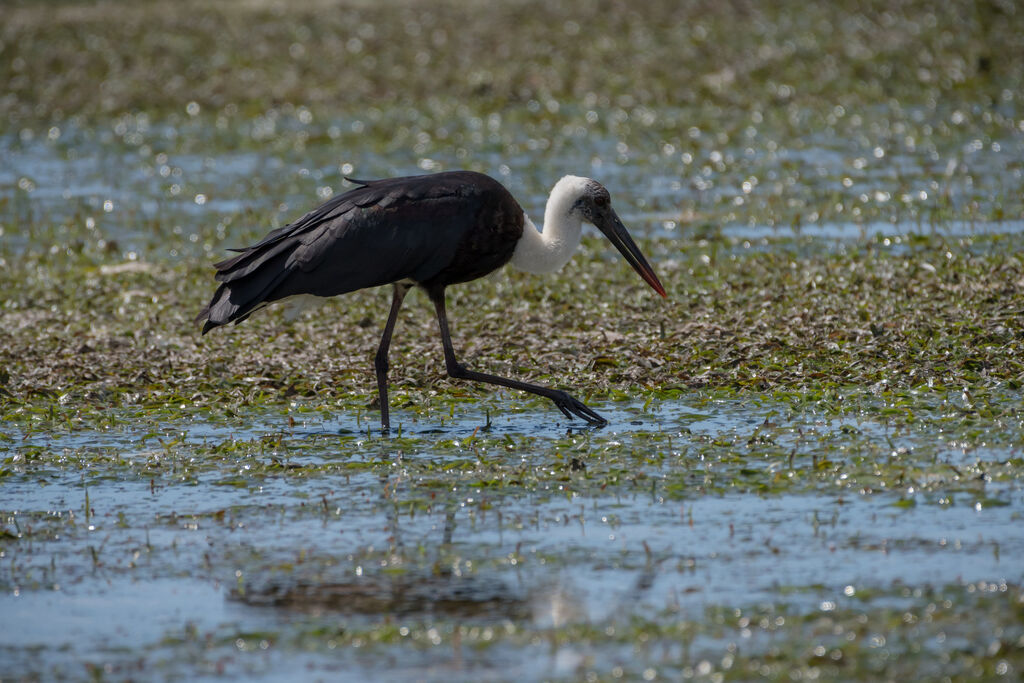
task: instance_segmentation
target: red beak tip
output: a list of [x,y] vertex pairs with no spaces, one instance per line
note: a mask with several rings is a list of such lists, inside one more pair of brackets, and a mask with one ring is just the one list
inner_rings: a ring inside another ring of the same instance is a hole
[[668,299],[667,293],[660,281],[655,278],[647,283],[663,298]]

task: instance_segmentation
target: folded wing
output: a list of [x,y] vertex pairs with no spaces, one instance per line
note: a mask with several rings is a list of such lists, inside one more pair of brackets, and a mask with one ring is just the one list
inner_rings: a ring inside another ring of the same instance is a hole
[[205,320],[203,334],[214,327],[243,320],[260,307],[294,295],[305,294],[326,297],[406,279],[426,283],[457,261],[460,246],[473,240],[472,232],[480,230],[485,207],[493,202],[485,195],[494,188],[481,185],[480,175],[462,172],[362,182],[360,187],[337,196],[288,225],[270,232],[263,240],[216,264],[216,280],[221,283],[208,305],[200,313],[196,321]]

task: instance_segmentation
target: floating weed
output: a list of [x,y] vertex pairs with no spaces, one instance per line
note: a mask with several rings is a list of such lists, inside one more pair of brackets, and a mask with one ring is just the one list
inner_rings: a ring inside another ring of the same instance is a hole
[[[1022,13],[973,4],[777,3],[739,12],[731,4],[649,2],[641,15],[627,4],[520,3],[484,8],[399,1],[323,13],[243,4],[177,9],[158,3],[80,7],[17,5],[2,22],[0,221],[0,657],[14,678],[292,677],[297,669],[361,680],[441,671],[478,679],[1019,678],[1021,472],[1022,148],[1018,96]],[[500,176],[537,220],[554,174],[588,169],[608,185],[671,295],[656,301],[604,241],[588,235],[577,259],[548,280],[510,270],[451,291],[454,343],[473,368],[569,388],[612,420],[600,430],[567,423],[547,401],[447,379],[428,301],[410,296],[392,352],[393,436],[380,435],[372,365],[388,294],[361,291],[289,320],[273,307],[237,327],[200,338],[190,321],[213,287],[209,264],[347,186],[342,175],[381,176],[468,166]]]
[[[846,585],[834,593],[825,586],[796,586],[779,594],[804,597],[804,601],[734,606],[724,604],[684,613],[671,604],[648,615],[614,616],[598,620],[547,621],[536,606],[533,617],[493,621],[464,614],[456,621],[424,618],[414,599],[403,600],[413,611],[391,610],[395,616],[387,620],[350,620],[340,627],[334,615],[361,608],[361,599],[346,597],[367,589],[370,583],[328,587],[323,600],[329,615],[314,615],[258,633],[221,625],[205,635],[206,648],[196,653],[204,661],[225,661],[230,670],[245,671],[247,655],[277,648],[329,655],[329,661],[345,663],[349,670],[370,671],[381,654],[394,653],[398,670],[412,669],[428,655],[456,661],[472,653],[472,670],[479,674],[504,672],[527,677],[555,668],[568,656],[574,663],[572,673],[597,678],[630,678],[708,676],[723,680],[790,679],[795,671],[813,678],[873,679],[878,676],[951,675],[955,678],[1002,677],[1021,670],[1019,616],[1022,603],[1019,586],[995,581],[915,589],[897,586],[874,591]],[[253,598],[254,602],[281,601],[293,610],[307,607],[307,594],[274,592],[271,597]],[[195,640],[197,635],[188,628],[164,637],[163,646],[179,646]],[[947,642],[968,643],[984,640],[984,647],[945,647]],[[558,603],[567,597],[556,592],[546,598]],[[514,652],[529,652],[530,657],[511,657]]]

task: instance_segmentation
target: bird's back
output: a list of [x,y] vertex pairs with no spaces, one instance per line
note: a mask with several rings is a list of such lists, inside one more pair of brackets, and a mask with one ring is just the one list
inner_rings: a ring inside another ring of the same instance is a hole
[[428,287],[462,282],[481,277],[508,262],[523,231],[523,210],[502,185],[486,175],[465,171],[360,182],[360,187],[334,197],[291,224],[275,230],[254,246],[240,250],[238,255],[216,264],[216,279],[222,283],[196,321],[206,319],[203,332],[228,322],[244,320],[250,313],[264,304],[304,293],[325,297],[408,279]]

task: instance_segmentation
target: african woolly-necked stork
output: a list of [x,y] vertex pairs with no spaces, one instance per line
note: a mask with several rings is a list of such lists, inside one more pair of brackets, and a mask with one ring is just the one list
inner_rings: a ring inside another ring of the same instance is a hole
[[486,382],[548,397],[570,420],[575,416],[593,424],[606,424],[606,420],[565,391],[469,370],[456,359],[449,331],[445,303],[445,287],[484,276],[509,262],[528,273],[553,272],[566,264],[580,243],[582,222],[594,224],[612,242],[641,277],[663,298],[668,295],[612,207],[608,191],[598,181],[569,175],[556,182],[546,206],[542,232],[537,229],[510,193],[498,181],[477,172],[460,171],[371,181],[349,180],[360,186],[336,196],[289,225],[273,230],[262,241],[215,265],[219,287],[195,321],[206,320],[201,332],[232,322],[242,322],[261,306],[298,295],[328,297],[387,284],[394,286],[391,308],[375,358],[382,426],[386,432],[390,428],[387,386],[388,352],[399,309],[410,287],[420,286],[435,305],[449,377]]

